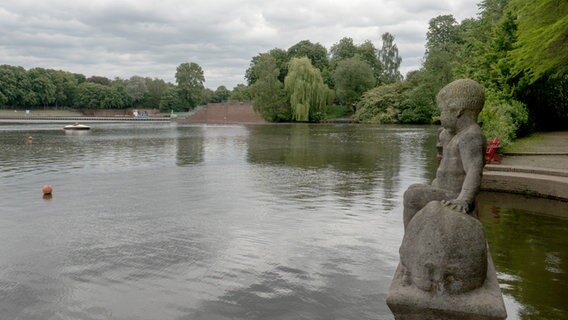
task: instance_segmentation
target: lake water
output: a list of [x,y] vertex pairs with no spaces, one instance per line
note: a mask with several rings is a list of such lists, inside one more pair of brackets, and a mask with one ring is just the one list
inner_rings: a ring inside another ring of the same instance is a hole
[[[189,126],[138,124],[95,124],[90,132],[64,132],[58,124],[0,125],[0,319],[390,319],[394,319],[384,301],[398,261],[398,249],[403,235],[401,195],[410,184],[430,181],[436,172],[435,127],[322,125]],[[565,298],[568,294],[568,219],[546,215],[566,204],[546,201],[518,209],[516,204],[533,200],[504,195],[486,194],[480,198],[481,214],[505,299],[510,319],[560,319],[568,316]],[[54,188],[52,199],[42,199],[41,186],[49,182]]]

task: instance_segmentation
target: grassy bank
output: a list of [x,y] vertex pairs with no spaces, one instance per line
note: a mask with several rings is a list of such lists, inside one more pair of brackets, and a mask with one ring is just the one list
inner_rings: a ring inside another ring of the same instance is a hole
[[542,134],[538,133],[534,133],[529,136],[515,140],[509,145],[503,148],[503,152],[509,152],[513,153],[518,152],[533,152],[539,146],[543,143],[544,138]]

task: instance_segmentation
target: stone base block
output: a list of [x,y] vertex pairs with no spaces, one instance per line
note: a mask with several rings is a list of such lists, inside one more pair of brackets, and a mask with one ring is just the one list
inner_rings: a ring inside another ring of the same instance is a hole
[[499,320],[506,319],[507,315],[501,291],[498,283],[496,271],[490,255],[488,255],[487,277],[482,287],[463,294],[453,295],[446,294],[438,295],[423,291],[412,285],[403,285],[403,273],[399,264],[389,290],[387,298],[387,304],[397,320],[426,320],[430,319],[443,320]]

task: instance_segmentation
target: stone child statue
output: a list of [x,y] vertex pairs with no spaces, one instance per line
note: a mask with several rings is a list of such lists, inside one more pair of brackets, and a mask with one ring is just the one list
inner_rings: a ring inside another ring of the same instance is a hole
[[431,185],[416,184],[410,186],[404,195],[404,206],[403,219],[405,229],[416,213],[431,201],[441,201],[442,205],[464,213],[469,213],[473,210],[475,198],[480,189],[484,160],[484,152],[486,145],[486,139],[477,123],[477,118],[484,104],[484,95],[482,87],[475,81],[467,79],[461,79],[453,82],[444,87],[437,95],[437,103],[441,113],[440,117],[442,129],[439,135],[439,144],[442,150],[441,160],[436,174],[436,178]]
[[507,316],[494,266],[491,260],[481,222],[467,213],[471,213],[481,182],[486,140],[476,120],[484,104],[484,94],[481,86],[476,81],[461,79],[448,84],[438,93],[437,102],[441,112],[442,129],[439,134],[440,163],[434,180],[431,185],[416,184],[409,187],[404,196],[404,236],[399,250],[400,260],[386,300],[397,320],[430,319],[466,319],[503,320]]

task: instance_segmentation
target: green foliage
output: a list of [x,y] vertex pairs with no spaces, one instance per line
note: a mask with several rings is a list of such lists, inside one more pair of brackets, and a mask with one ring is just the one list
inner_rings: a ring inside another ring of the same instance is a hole
[[329,63],[327,55],[327,49],[320,44],[315,42],[315,44],[308,40],[303,40],[294,45],[287,50],[289,59],[296,58],[307,57],[310,61],[312,65],[320,71],[320,72],[327,68]]
[[187,110],[182,100],[177,87],[173,86],[169,86],[167,90],[164,93],[161,98],[159,110],[162,112],[168,113],[172,111],[177,112],[183,112]]
[[364,92],[372,88],[375,84],[375,79],[373,70],[369,64],[357,56],[339,61],[333,75],[336,91],[336,98],[340,104],[351,106],[353,103],[357,102]]
[[6,65],[0,65],[0,92],[4,98],[2,99],[6,102],[2,104],[13,106],[21,106],[25,105],[24,98],[25,92],[29,90],[27,87],[29,86],[27,74],[25,69],[21,67],[17,67]]
[[53,103],[56,107],[61,106],[72,106],[74,97],[76,93],[78,82],[77,78],[71,73],[59,70],[55,70],[47,69],[48,73],[50,73],[52,82],[55,86],[55,99]]
[[235,87],[234,87],[229,98],[229,101],[238,102],[252,101],[251,96],[250,87],[247,86],[243,84],[239,84]]
[[331,46],[329,53],[332,62],[335,62],[346,59],[351,58],[357,53],[357,48],[354,43],[352,38],[344,37],[337,43]]
[[193,62],[189,63],[182,63],[177,67],[175,76],[178,87],[178,92],[184,109],[188,110],[194,108],[201,102],[202,92],[204,88],[203,83],[205,80],[203,70],[198,64]]
[[400,82],[379,86],[364,93],[361,99],[357,105],[357,110],[355,117],[358,121],[366,123],[398,123],[400,120],[400,113],[405,103],[405,99],[404,92],[406,88],[405,84]]
[[454,15],[442,15],[434,18],[429,21],[429,27],[426,36],[427,41],[426,46],[427,52],[430,52],[432,49],[437,48],[439,49],[444,48],[451,44],[456,42],[457,38],[456,31],[457,22],[453,16]]
[[146,81],[143,77],[137,76],[133,76],[128,80],[126,81],[124,89],[135,105],[136,104],[141,103],[148,89],[146,85]]
[[[128,79],[121,79],[117,77],[113,80],[100,76],[94,76],[87,78],[83,75],[59,70],[39,68],[33,68],[26,71],[24,68],[6,65],[0,65],[0,107],[27,108],[41,106],[45,107],[92,108],[120,108],[137,107],[152,108],[161,107],[165,112],[176,111],[186,111],[201,102],[204,78],[203,71],[200,66],[194,63],[184,63],[179,66],[176,73],[177,87],[160,79],[145,78],[138,76],[133,76]],[[231,93],[226,87],[220,86],[207,101],[226,101]]]
[[513,99],[521,102],[527,106],[531,120],[539,130],[560,130],[568,128],[568,103],[562,98],[567,90],[565,79],[568,73],[568,51],[566,47],[568,36],[568,5],[567,1],[535,0],[484,0],[481,4],[480,19],[463,21],[459,27],[463,42],[460,44],[459,59],[452,66],[454,75],[471,78],[481,83],[488,90],[499,92],[507,101]]
[[282,121],[286,121],[290,119],[290,109],[286,104],[286,96],[282,84],[278,79],[279,70],[275,58],[269,54],[260,54],[254,69],[254,73],[259,76],[257,80],[250,88],[250,93],[253,99],[253,107],[255,111],[260,113],[265,120],[275,122]]
[[112,81],[109,79],[103,76],[92,76],[88,78],[85,80],[88,82],[104,85],[107,86],[110,86]]
[[145,78],[145,81],[147,90],[145,93],[142,105],[146,108],[159,108],[162,97],[168,88],[168,84],[164,80],[155,78],[153,79],[149,78]]
[[486,99],[484,107],[479,116],[479,120],[482,124],[482,128],[487,138],[490,139],[497,137],[501,140],[502,145],[508,145],[517,137],[517,133],[526,129],[529,124],[529,115],[526,106],[520,102],[508,99],[501,94],[490,91],[485,92]]
[[75,107],[79,108],[98,109],[125,108],[131,106],[131,99],[122,87],[113,87],[91,82],[84,82],[78,86],[77,93],[75,100]]
[[354,117],[361,122],[378,123],[428,124],[432,123],[434,115],[438,112],[436,106],[432,103],[431,99],[424,94],[424,87],[416,86],[416,81],[419,81],[421,74],[412,73],[407,81],[380,86],[364,93],[362,98],[357,105],[357,111]]
[[28,70],[28,76],[30,80],[30,87],[33,100],[27,101],[32,105],[38,105],[47,106],[55,101],[55,94],[56,88],[49,74],[46,69],[40,68],[35,68]]
[[211,102],[215,102],[213,101],[215,93],[213,90],[212,90],[208,88],[204,88],[202,91],[200,104],[203,105],[205,105]]
[[215,91],[212,100],[212,102],[217,102],[217,103],[221,102],[225,102],[228,101],[229,98],[231,93],[225,86],[221,85]]
[[378,51],[371,41],[367,40],[360,44],[357,49],[356,55],[360,57],[364,61],[368,63],[371,68],[372,68],[376,83],[380,83],[383,71],[383,67],[379,58]]
[[329,102],[332,96],[332,92],[323,82],[320,71],[312,65],[308,58],[305,57],[301,58],[294,58],[290,61],[288,74],[285,79],[284,86],[285,90],[289,97],[292,111],[293,119],[297,121],[309,121],[316,122],[323,119],[325,108]]
[[558,76],[568,73],[568,2],[555,0],[511,0],[506,7],[516,15],[518,24],[517,40],[513,49],[509,53],[514,73],[524,73],[530,84],[547,75]]
[[[287,66],[290,58],[287,51],[277,48],[275,48],[264,54],[268,54],[274,58],[276,66],[279,70],[278,75],[278,80],[283,82],[285,77],[287,73]],[[255,67],[259,61],[261,53],[251,59],[249,67],[246,71],[244,76],[249,86],[255,83],[259,76],[255,71]]]
[[387,32],[382,35],[382,39],[383,43],[382,48],[378,52],[378,57],[382,67],[383,67],[383,73],[382,71],[380,82],[387,84],[397,82],[402,80],[402,76],[399,71],[399,67],[403,59],[399,55],[397,46],[394,42],[394,36]]

